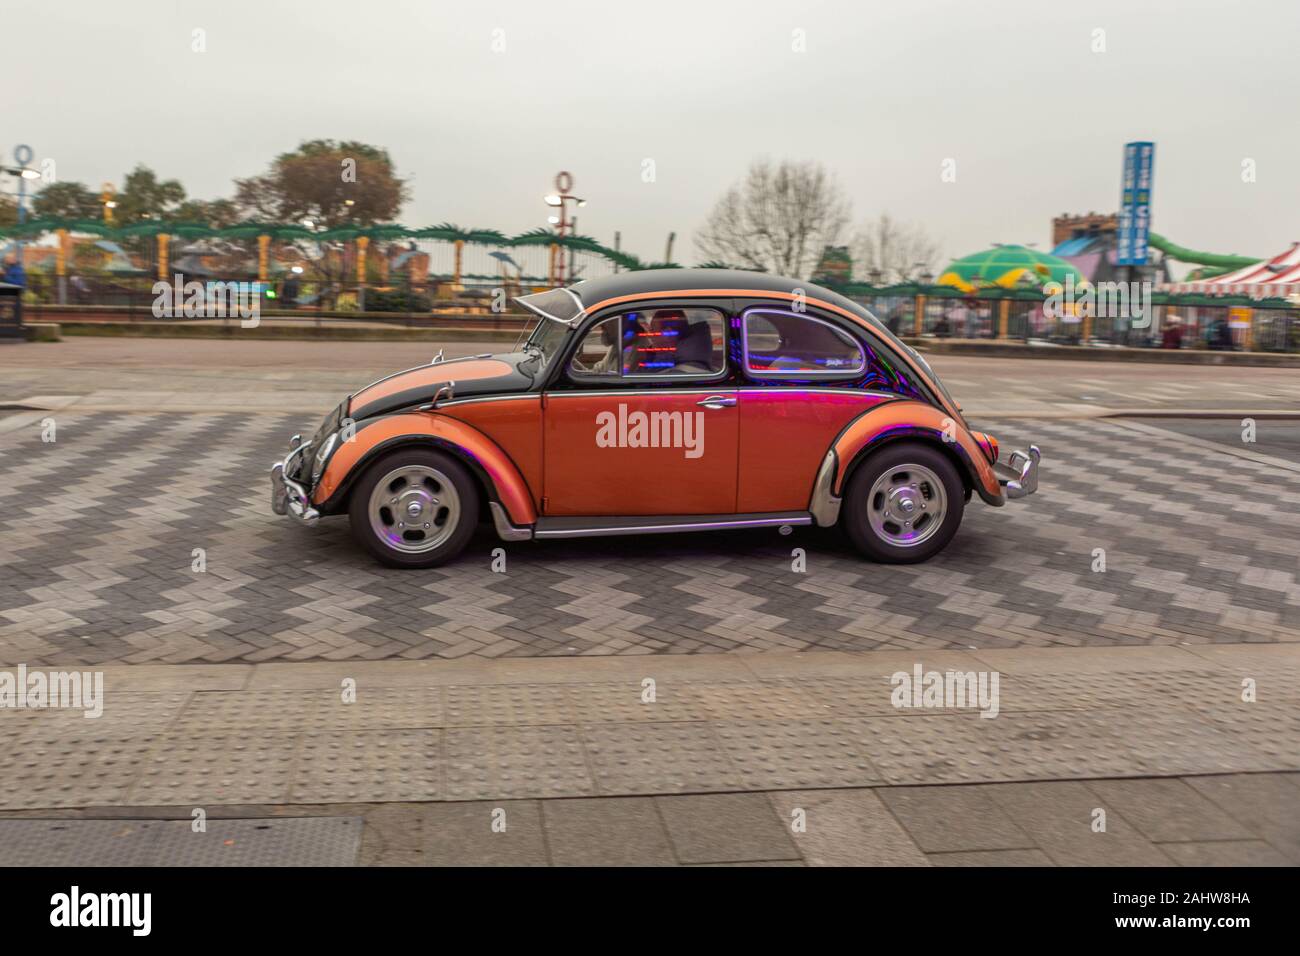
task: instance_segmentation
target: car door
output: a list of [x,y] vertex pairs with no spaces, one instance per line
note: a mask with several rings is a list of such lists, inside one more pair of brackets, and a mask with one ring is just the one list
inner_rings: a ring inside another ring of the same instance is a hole
[[738,512],[766,513],[807,509],[815,479],[830,446],[845,425],[872,406],[897,397],[862,385],[870,376],[871,356],[857,336],[838,324],[809,311],[793,312],[786,304],[756,305],[744,310],[739,320],[743,379],[740,392]]
[[727,360],[727,313],[718,304],[691,304],[630,308],[598,319],[582,336],[544,396],[544,488],[542,514],[552,516],[716,515],[736,512],[739,403]]

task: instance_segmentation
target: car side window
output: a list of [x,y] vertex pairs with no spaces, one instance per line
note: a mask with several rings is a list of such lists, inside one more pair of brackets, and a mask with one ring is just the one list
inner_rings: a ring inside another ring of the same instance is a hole
[[714,377],[725,372],[725,322],[722,313],[712,308],[663,308],[633,311],[602,320],[590,328],[578,346],[569,364],[570,377],[577,379],[618,379],[637,380]]
[[622,367],[620,326],[621,318],[616,316],[602,321],[593,326],[582,340],[570,361],[570,371],[582,376],[619,377]]
[[778,377],[784,375],[840,377],[858,374],[866,368],[866,356],[861,344],[848,333],[825,321],[804,313],[757,309],[744,314],[744,356],[746,372],[761,377]]

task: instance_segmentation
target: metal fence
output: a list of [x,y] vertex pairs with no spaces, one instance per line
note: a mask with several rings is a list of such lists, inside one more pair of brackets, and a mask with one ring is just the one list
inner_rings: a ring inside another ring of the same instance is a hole
[[[457,263],[450,243],[413,241],[408,252],[428,255],[428,274],[398,267],[370,273],[369,282],[310,279],[280,268],[265,282],[245,270],[218,277],[187,275],[204,289],[203,307],[195,314],[176,302],[160,310],[154,279],[149,272],[76,271],[60,278],[49,271],[29,270],[23,299],[31,305],[80,309],[79,321],[209,321],[232,318],[213,313],[226,283],[239,283],[239,294],[255,296],[262,313],[272,313],[277,322],[304,322],[345,319],[403,325],[429,325],[451,313],[468,320],[483,316],[485,326],[513,310],[512,297],[547,288],[551,250],[545,246],[516,248],[503,260],[482,247],[467,246],[460,261],[461,282],[452,281]],[[1300,309],[1272,299],[1247,308],[1239,304],[1183,303],[1175,297],[1151,306],[1148,323],[1110,316],[1049,315],[1040,297],[1020,295],[952,295],[949,290],[921,287],[924,292],[849,294],[899,335],[910,338],[963,339],[1106,347],[1210,349],[1300,352]],[[616,270],[605,257],[564,249],[566,278],[593,278]],[[354,267],[341,273],[356,276]]]
[[228,325],[242,321],[254,308],[261,319],[276,324],[316,324],[347,322],[414,327],[446,327],[449,321],[472,328],[499,329],[520,326],[518,311],[509,303],[509,297],[532,289],[517,283],[464,285],[451,292],[435,276],[420,284],[400,280],[386,285],[338,281],[328,282],[281,277],[263,282],[248,276],[194,279],[202,293],[196,299],[183,285],[181,296],[174,295],[174,284],[165,295],[155,291],[155,280],[139,275],[122,276],[29,274],[23,298],[28,304],[44,307],[30,310],[34,315],[57,314],[65,321],[113,323],[173,322]]
[[1038,298],[934,295],[896,296],[867,294],[849,296],[869,309],[899,335],[918,338],[993,339],[1030,343],[1108,347],[1206,349],[1300,352],[1300,309],[1269,300],[1247,308],[1239,304],[1152,304],[1149,316],[1134,319],[1104,315],[1050,314]]

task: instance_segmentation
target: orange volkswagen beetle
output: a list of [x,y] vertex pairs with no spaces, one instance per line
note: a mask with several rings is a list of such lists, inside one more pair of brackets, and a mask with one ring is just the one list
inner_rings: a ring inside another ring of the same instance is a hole
[[396,373],[345,398],[308,442],[295,435],[288,456],[272,467],[272,509],[309,524],[326,515],[348,514],[355,538],[386,565],[427,568],[450,560],[465,547],[480,519],[490,518],[503,541],[840,523],[862,553],[880,562],[922,562],[947,546],[973,493],[994,507],[1036,491],[1040,454],[1035,445],[1000,462],[997,440],[967,427],[961,411],[927,363],[860,305],[818,286],[751,272],[673,269],[626,273],[515,299],[538,320],[518,352],[442,361]]

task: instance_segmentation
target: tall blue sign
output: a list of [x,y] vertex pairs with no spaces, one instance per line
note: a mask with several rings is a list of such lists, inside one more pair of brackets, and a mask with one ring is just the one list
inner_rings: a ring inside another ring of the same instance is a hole
[[1117,264],[1124,266],[1138,266],[1147,264],[1154,151],[1154,142],[1132,142],[1125,145],[1121,202],[1119,210]]

